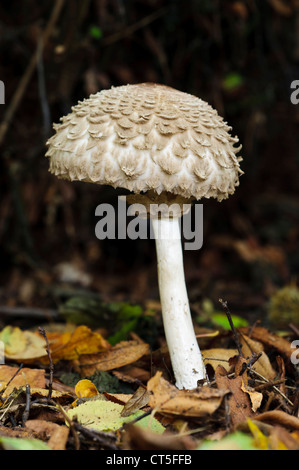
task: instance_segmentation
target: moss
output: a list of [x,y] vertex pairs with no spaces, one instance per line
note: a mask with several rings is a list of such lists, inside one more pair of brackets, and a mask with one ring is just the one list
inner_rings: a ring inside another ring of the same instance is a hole
[[268,314],[269,322],[274,326],[280,328],[287,327],[291,323],[295,324],[299,324],[299,289],[295,286],[290,285],[278,290],[272,297],[270,300]]

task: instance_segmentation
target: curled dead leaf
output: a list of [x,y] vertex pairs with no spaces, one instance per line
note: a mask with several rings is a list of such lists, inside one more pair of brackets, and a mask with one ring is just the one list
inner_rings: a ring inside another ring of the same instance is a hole
[[292,347],[290,342],[284,338],[276,334],[271,332],[263,327],[259,327],[255,326],[254,328],[243,327],[239,329],[241,333],[250,336],[251,339],[258,341],[266,347],[270,347],[275,349],[281,354],[289,358],[291,358],[294,351]]
[[201,417],[213,414],[220,405],[224,396],[229,392],[226,389],[218,390],[214,388],[204,387],[190,391],[177,389],[176,387],[162,377],[162,374],[159,370],[149,381],[147,385],[147,389],[150,394],[149,402],[149,406],[161,413],[174,415],[178,415],[194,417]]
[[243,333],[240,337],[240,342],[242,346],[242,350],[244,357],[248,357],[248,358],[252,357],[254,353],[261,354],[258,360],[254,364],[253,368],[261,375],[265,378],[269,380],[273,380],[277,374],[273,368],[267,355],[264,351],[263,345],[260,341],[254,340],[248,336]]
[[135,362],[143,356],[149,354],[150,349],[148,344],[135,341],[123,341],[105,351],[94,354],[86,354],[81,356],[76,360],[72,362],[75,370],[80,373],[81,377],[90,376],[97,371],[107,371],[119,368]]
[[121,416],[125,417],[130,415],[135,412],[147,405],[149,401],[149,394],[147,390],[143,387],[140,386],[133,395],[130,399],[125,405],[121,413]]
[[244,421],[249,417],[253,417],[254,414],[251,408],[251,404],[250,399],[248,393],[242,390],[243,383],[243,379],[242,375],[238,375],[234,378],[230,378],[227,376],[227,372],[222,366],[218,366],[215,375],[217,385],[220,390],[229,390],[231,393],[228,398],[228,406],[231,423],[232,428],[235,429],[238,425]]

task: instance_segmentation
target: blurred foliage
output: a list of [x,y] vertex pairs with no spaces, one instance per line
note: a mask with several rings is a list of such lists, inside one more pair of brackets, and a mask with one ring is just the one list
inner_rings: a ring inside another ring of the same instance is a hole
[[98,326],[106,328],[113,332],[108,338],[109,343],[114,345],[121,341],[129,339],[130,332],[134,331],[142,333],[143,337],[152,345],[157,334],[157,327],[152,315],[144,314],[143,308],[139,305],[132,305],[125,302],[110,302],[106,303],[95,298],[74,296],[70,298],[59,306],[59,312],[62,318],[73,324],[82,324],[90,326]]
[[[116,204],[117,192],[110,188],[60,181],[48,173],[48,161],[44,158],[46,141],[52,132],[52,122],[69,112],[75,103],[104,88],[125,84],[149,81],[163,83],[207,100],[230,124],[243,145],[243,176],[234,196],[220,204],[211,200],[204,201],[204,245],[202,251],[185,253],[187,280],[193,300],[227,298],[232,308],[248,314],[255,310],[260,314],[269,295],[298,276],[299,264],[298,246],[299,230],[298,176],[299,156],[298,138],[299,108],[290,102],[291,82],[299,77],[299,0],[268,0],[260,3],[255,0],[196,1],[168,0],[67,0],[46,44],[40,43],[55,2],[26,0],[22,2],[2,0],[0,6],[0,79],[5,82],[6,105],[0,107],[1,121],[5,110],[19,90],[28,65],[35,53],[39,52],[37,64],[0,147],[0,257],[0,304],[51,306],[56,305],[50,290],[53,284],[61,282],[56,270],[57,264],[66,261],[79,267],[91,280],[87,287],[101,293],[106,299],[132,300],[138,304],[146,298],[158,298],[154,247],[151,241],[109,240],[100,242],[94,239],[95,208],[101,201]],[[75,284],[76,288],[86,287],[80,277]],[[138,316],[131,315],[132,326]]]
[[291,324],[298,324],[299,314],[299,289],[294,285],[290,285],[278,290],[271,298],[269,304],[269,321],[273,327],[278,328],[287,328]]

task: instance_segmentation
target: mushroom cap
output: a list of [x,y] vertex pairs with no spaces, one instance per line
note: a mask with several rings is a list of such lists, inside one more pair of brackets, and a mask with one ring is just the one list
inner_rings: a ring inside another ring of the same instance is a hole
[[61,178],[89,182],[123,188],[136,193],[152,191],[158,194],[165,192],[196,199],[215,197],[219,200],[225,199],[234,192],[239,183],[239,175],[243,173],[238,165],[242,158],[235,156],[241,147],[234,148],[239,139],[228,134],[231,129],[208,103],[194,96],[163,85],[146,83],[115,87],[96,93],[72,107],[72,112],[61,119],[61,123],[53,125],[56,132],[47,142],[48,148],[46,156],[50,157],[50,172]]

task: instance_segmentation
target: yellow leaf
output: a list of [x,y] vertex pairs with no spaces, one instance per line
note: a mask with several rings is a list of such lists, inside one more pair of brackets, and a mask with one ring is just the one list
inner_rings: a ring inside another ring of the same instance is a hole
[[263,450],[268,450],[269,446],[268,445],[268,440],[267,436],[265,436],[254,422],[249,418],[248,417],[247,422],[250,430],[254,438],[255,445],[258,449]]
[[35,333],[30,331],[22,331],[19,327],[6,326],[0,333],[0,340],[3,341],[5,350],[5,357],[12,360],[25,362],[27,363],[40,357],[45,354],[45,342],[39,333]]
[[[82,355],[99,353],[100,352],[105,351],[111,347],[107,341],[97,332],[93,332],[86,326],[82,325],[77,327],[73,332],[66,332],[62,334],[52,333],[47,334],[49,340],[52,359],[54,363],[56,363],[61,360],[73,360],[77,359]],[[46,356],[40,359],[42,363],[48,363],[48,359]]]
[[83,379],[78,382],[77,383],[75,387],[75,392],[78,398],[85,398],[94,396],[98,395],[98,391],[94,384],[90,380],[86,379]]

